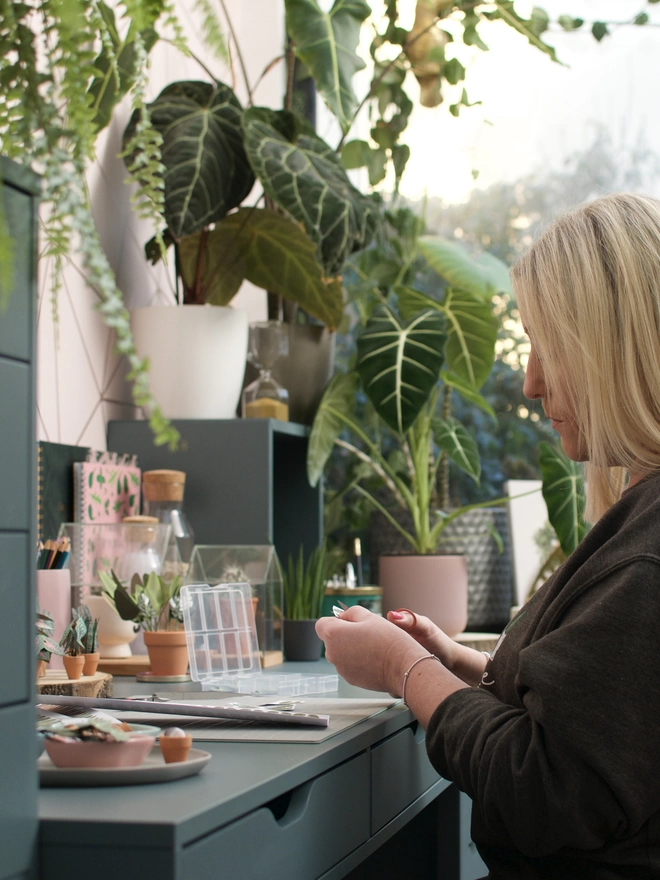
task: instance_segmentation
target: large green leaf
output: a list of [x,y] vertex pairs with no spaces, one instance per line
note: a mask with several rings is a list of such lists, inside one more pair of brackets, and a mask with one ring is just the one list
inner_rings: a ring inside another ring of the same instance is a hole
[[357,53],[362,22],[371,14],[371,8],[365,0],[336,0],[329,12],[322,11],[315,0],[285,0],[287,33],[293,42],[295,53],[306,66],[314,80],[317,88],[345,132],[349,127],[358,102],[352,86],[352,76],[366,65]]
[[316,486],[323,472],[326,463],[332,451],[335,441],[346,425],[341,415],[350,417],[353,412],[358,383],[356,372],[337,373],[329,383],[321,399],[310,433],[307,455],[307,474],[310,485]]
[[[442,302],[412,288],[399,285],[396,289],[397,300],[401,314],[407,321],[423,309],[433,309],[445,315],[447,326],[447,343],[445,349],[447,365],[459,379],[475,392],[479,389],[488,376],[492,368],[498,325],[498,321],[492,313],[491,304],[465,291],[457,291],[447,288]],[[465,388],[458,388],[465,395]]]
[[563,551],[567,556],[574,551],[586,533],[587,527],[583,519],[585,503],[584,489],[580,466],[566,456],[562,449],[543,441],[540,445],[540,465],[543,483],[542,490],[547,507],[549,520],[556,533]]
[[460,244],[438,236],[422,236],[419,240],[419,249],[430,266],[453,287],[466,291],[483,300],[489,300],[497,292],[511,292],[511,287],[507,266],[495,257],[485,253],[476,259]]
[[313,130],[309,125],[286,111],[276,111],[261,107],[247,109],[242,117],[246,149],[251,163],[265,190],[282,208],[303,226],[317,246],[319,260],[327,275],[332,277],[340,274],[347,256],[354,251],[366,247],[374,236],[378,217],[377,205],[373,197],[364,195],[352,185],[338,156]]
[[[169,84],[149,107],[152,125],[162,136],[162,161],[165,167],[165,219],[172,236],[177,240],[183,236],[192,234],[221,219],[248,195],[254,183],[254,176],[244,149],[241,125],[242,108],[232,90],[222,83],[185,81]],[[139,118],[136,110],[124,134],[125,146],[133,135]]]
[[492,313],[490,304],[464,291],[455,291],[448,289],[441,307],[447,322],[447,341],[445,353],[448,368],[473,387],[478,390],[485,381],[492,369],[498,326],[498,322]]
[[459,468],[470,476],[478,485],[480,481],[480,461],[478,447],[476,441],[463,425],[454,417],[443,419],[435,417],[432,421],[433,434],[436,443],[441,450],[447,453],[449,457]]
[[212,231],[187,237],[180,243],[180,261],[184,284],[193,285],[196,277],[200,242],[203,236],[206,240],[201,271],[201,301],[223,306],[230,301],[244,278],[256,285],[297,303],[332,329],[336,328],[343,316],[343,291],[337,279],[325,279],[316,257],[314,244],[300,227],[290,219],[270,210],[244,208],[227,216],[216,224]]
[[357,343],[358,355],[357,368],[365,391],[379,414],[390,428],[402,434],[412,425],[437,382],[444,358],[445,335],[443,316],[434,311],[425,311],[404,325],[386,306],[380,306],[374,313]]

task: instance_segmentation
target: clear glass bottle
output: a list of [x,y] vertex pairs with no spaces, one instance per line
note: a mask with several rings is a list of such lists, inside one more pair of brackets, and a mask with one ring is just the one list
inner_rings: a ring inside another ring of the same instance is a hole
[[157,518],[159,522],[170,524],[172,528],[172,535],[178,551],[178,559],[174,559],[174,554],[168,554],[165,567],[170,568],[178,562],[180,567],[182,562],[184,571],[172,573],[185,573],[194,545],[194,533],[184,513],[183,503],[186,475],[184,471],[160,469],[142,472],[143,488],[143,509],[146,514]]

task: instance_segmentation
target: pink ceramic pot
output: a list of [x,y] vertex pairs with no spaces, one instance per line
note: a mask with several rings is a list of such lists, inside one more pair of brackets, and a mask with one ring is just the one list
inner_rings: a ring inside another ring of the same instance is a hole
[[138,766],[142,764],[153,747],[156,737],[140,734],[130,735],[128,740],[121,742],[82,741],[71,738],[70,742],[62,742],[46,738],[45,743],[46,752],[55,766],[62,768],[100,768]]

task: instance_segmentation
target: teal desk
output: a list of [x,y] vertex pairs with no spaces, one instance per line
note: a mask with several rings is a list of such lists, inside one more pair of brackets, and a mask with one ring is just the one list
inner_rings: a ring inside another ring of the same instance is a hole
[[[397,706],[320,744],[298,745],[285,744],[199,743],[214,757],[199,776],[165,784],[93,789],[42,789],[39,795],[41,879],[68,880],[76,874],[93,876],[96,880],[256,880],[267,878],[379,880],[473,880],[487,873],[469,838],[469,800],[434,772],[426,756],[423,732],[409,711]],[[152,691],[153,686],[115,678],[115,695]],[[368,694],[341,682],[339,696]]]

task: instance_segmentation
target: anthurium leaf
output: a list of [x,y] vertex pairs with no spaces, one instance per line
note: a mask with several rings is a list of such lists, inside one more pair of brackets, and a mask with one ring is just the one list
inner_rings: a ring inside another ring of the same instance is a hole
[[433,311],[422,312],[406,324],[399,320],[389,308],[381,305],[374,313],[357,342],[358,357],[357,368],[365,391],[379,414],[390,428],[403,434],[413,423],[438,380],[444,357],[445,334],[443,316]]
[[490,304],[467,292],[448,289],[441,306],[447,322],[447,341],[445,353],[448,368],[476,390],[480,388],[492,369],[498,325],[498,321],[492,313]]
[[568,556],[578,545],[586,533],[587,527],[583,519],[585,502],[583,481],[579,465],[568,458],[562,449],[543,441],[540,445],[540,464],[542,479],[542,492],[547,507],[549,520],[556,533],[563,551]]
[[275,111],[260,106],[245,111],[242,122],[245,135],[245,147],[251,163],[267,194],[294,219],[303,225],[310,238],[316,243],[318,259],[328,277],[340,274],[348,254],[368,246],[375,232],[378,216],[377,200],[372,196],[365,196],[352,185],[338,155],[301,119],[294,125],[295,115],[285,111]]
[[346,425],[341,415],[352,417],[358,385],[358,379],[355,372],[335,374],[326,388],[319,405],[310,433],[307,455],[307,474],[310,485],[316,486],[334,446],[335,441]]
[[227,226],[224,219],[217,222],[214,229],[210,231],[206,230],[181,238],[178,246],[179,266],[182,280],[186,290],[186,301],[224,306],[228,304],[238,291],[245,277],[245,266],[246,252],[249,242],[239,240],[235,226],[230,222]]
[[496,421],[496,416],[495,412],[488,402],[470,385],[463,380],[448,371],[441,371],[441,379],[443,383],[458,391],[467,401],[477,406],[489,415]]
[[[241,125],[242,107],[231,89],[222,83],[184,81],[169,84],[148,107],[152,125],[164,137],[161,151],[165,172],[165,219],[172,236],[177,240],[183,236],[192,234],[220,219],[246,197],[254,185],[254,176],[244,149]],[[133,135],[139,117],[136,110],[124,134],[125,147]]]
[[438,236],[420,236],[419,241],[419,250],[431,267],[454,288],[466,291],[484,300],[489,300],[494,293],[511,290],[508,272],[508,267],[494,256],[483,254],[476,259],[460,244]]
[[357,101],[352,85],[353,74],[366,66],[357,53],[362,22],[371,14],[371,8],[365,0],[336,0],[328,12],[323,11],[316,0],[285,0],[287,32],[293,43],[297,57],[306,65],[318,90],[339,122],[342,130],[347,131],[357,106]]
[[442,451],[447,453],[450,459],[463,471],[471,477],[478,486],[480,479],[480,458],[476,441],[463,425],[454,417],[450,417],[443,419],[435,417],[432,421],[432,425],[435,442]]
[[442,307],[440,302],[425,294],[413,288],[407,287],[399,284],[395,289],[399,311],[404,320],[409,320],[423,310],[434,309],[441,312]]
[[227,216],[216,224],[213,230],[183,239],[180,246],[180,259],[184,284],[194,283],[201,240],[205,239],[200,278],[200,290],[202,301],[217,305],[226,305],[234,295],[244,278],[256,285],[295,302],[332,329],[337,327],[343,315],[343,291],[338,279],[326,279],[316,258],[316,248],[302,228],[290,219],[271,210],[244,208]]

